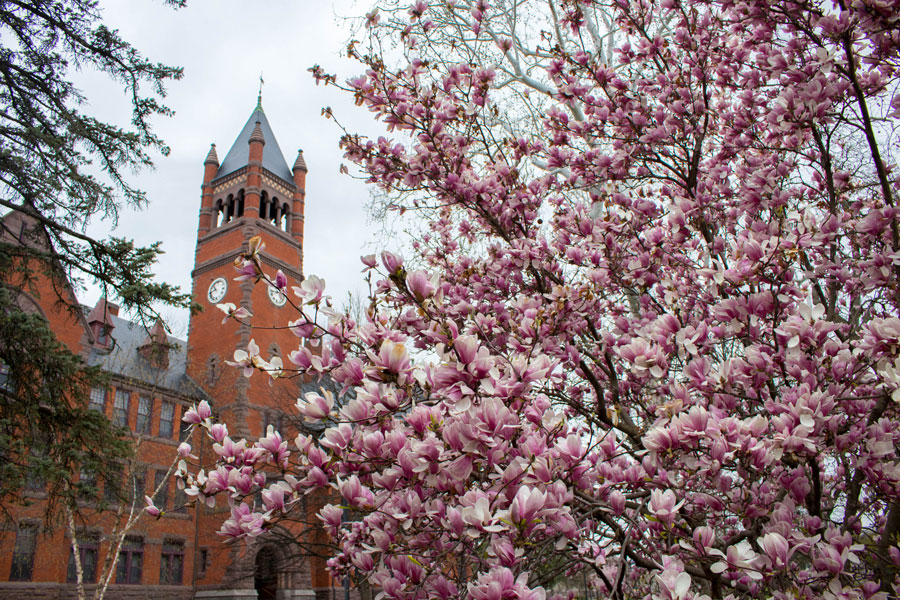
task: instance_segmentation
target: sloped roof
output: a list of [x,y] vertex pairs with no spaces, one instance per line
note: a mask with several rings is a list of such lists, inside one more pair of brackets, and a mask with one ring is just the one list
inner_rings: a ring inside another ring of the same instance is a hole
[[223,177],[247,166],[249,158],[249,143],[257,122],[259,122],[264,141],[262,166],[287,182],[293,182],[293,175],[286,162],[260,103],[258,103],[222,162],[214,179]]
[[137,350],[147,341],[148,334],[143,326],[110,314],[113,328],[110,334],[116,343],[111,351],[100,349],[91,349],[86,361],[90,366],[98,366],[111,373],[127,378],[143,382],[151,386],[167,389],[179,394],[197,397],[204,396],[203,392],[186,373],[187,361],[187,342],[172,336],[166,336],[170,347],[168,368],[159,368],[142,356]]
[[[108,302],[105,298],[101,298],[95,306],[86,317],[89,324],[96,322],[100,322],[110,327],[114,327],[114,323],[112,321],[113,304]],[[115,307],[116,312],[119,307]]]

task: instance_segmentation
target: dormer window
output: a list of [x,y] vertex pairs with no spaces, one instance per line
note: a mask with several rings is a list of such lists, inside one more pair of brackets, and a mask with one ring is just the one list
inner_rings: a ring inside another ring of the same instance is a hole
[[162,369],[167,369],[169,364],[169,352],[172,347],[168,340],[168,337],[164,327],[160,321],[157,321],[148,333],[148,336],[143,343],[138,349],[139,354],[155,368]]
[[115,324],[113,318],[118,315],[119,307],[115,304],[102,297],[88,315],[87,320],[93,339],[93,346],[98,349],[109,350],[112,346],[114,341],[112,335]]

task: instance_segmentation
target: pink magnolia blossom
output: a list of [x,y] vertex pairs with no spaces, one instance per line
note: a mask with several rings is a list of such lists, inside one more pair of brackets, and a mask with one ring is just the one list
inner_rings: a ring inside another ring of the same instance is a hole
[[357,476],[353,475],[345,481],[337,480],[337,487],[341,494],[351,506],[359,507],[361,508],[372,504],[374,497],[372,493],[367,487],[363,486]]
[[200,424],[210,418],[212,414],[211,408],[209,404],[205,399],[197,405],[192,407],[186,411],[182,417],[182,421],[192,424]]
[[725,559],[711,565],[710,570],[716,573],[720,573],[729,569],[740,571],[752,579],[762,579],[763,575],[760,571],[761,563],[760,557],[752,548],[748,541],[744,540],[737,544],[728,547]]
[[528,572],[522,573],[517,579],[511,570],[505,567],[497,567],[488,572],[483,574],[475,581],[468,584],[468,595],[477,600],[496,600],[502,598],[517,598],[523,600],[545,600],[546,592],[541,586],[533,589],[527,586]]
[[271,457],[271,461],[282,468],[287,468],[290,453],[287,449],[288,443],[282,439],[281,434],[273,429],[270,425],[266,436],[260,439],[257,444],[258,448],[269,453]]
[[325,367],[322,357],[313,353],[308,347],[300,347],[299,349],[291,352],[288,357],[291,363],[299,367],[306,369],[314,368],[315,370],[320,371]]
[[326,527],[332,535],[336,535],[338,529],[342,523],[343,510],[340,507],[330,504],[324,506],[317,516],[322,520]]
[[619,515],[623,514],[626,506],[626,499],[624,494],[621,491],[615,490],[610,493],[608,500],[610,507],[614,514]]
[[225,520],[218,534],[233,538],[237,538],[246,537],[253,538],[262,534],[265,522],[263,513],[253,512],[247,504],[239,503],[232,506],[230,519]]
[[401,268],[403,263],[402,258],[388,251],[384,251],[381,255],[382,263],[387,271],[391,274],[397,273]]
[[227,427],[224,423],[213,423],[209,428],[209,434],[212,439],[215,443],[222,443],[224,439],[228,436],[228,432]]
[[299,338],[308,338],[316,331],[316,324],[313,322],[305,318],[301,318],[288,324],[291,331]]
[[768,560],[772,568],[777,569],[785,569],[789,564],[790,558],[796,549],[792,549],[785,537],[776,532],[769,532],[758,540],[758,544],[763,553],[764,557]]
[[282,292],[286,289],[287,285],[287,278],[283,272],[279,269],[276,273],[275,277],[272,284],[275,288]]
[[394,342],[390,340],[384,340],[381,345],[380,351],[378,358],[381,365],[386,369],[394,373],[400,373],[406,370],[410,367],[410,362],[407,351],[403,344]]
[[692,582],[690,575],[682,570],[683,566],[669,561],[668,567],[664,569],[661,574],[656,576],[662,593],[660,597],[669,600],[683,600],[688,597]]
[[145,496],[144,500],[145,502],[145,506],[144,511],[149,515],[153,517],[160,517],[162,513],[160,509],[155,506],[153,499],[149,496]]
[[430,296],[435,290],[435,286],[424,271],[418,270],[412,272],[407,275],[406,283],[410,290],[414,295],[417,300],[422,300]]
[[521,486],[517,492],[510,506],[510,516],[513,522],[532,521],[538,518],[544,510],[547,499],[546,494],[537,489],[530,489],[525,486]]
[[375,268],[377,265],[377,257],[373,254],[362,256],[360,258],[364,266],[363,272]]
[[198,485],[202,486],[202,490],[204,494],[211,496],[220,492],[227,490],[229,486],[228,477],[230,470],[220,466],[217,470],[210,471],[205,480],[201,477],[197,477]]
[[260,363],[259,348],[253,339],[247,344],[247,350],[236,350],[234,353],[234,361],[225,361],[228,365],[242,368],[243,377],[250,377]]
[[662,522],[671,525],[674,521],[679,509],[685,504],[684,500],[678,502],[675,494],[671,489],[663,490],[652,490],[650,497],[650,501],[648,507],[651,514]]
[[262,276],[262,272],[256,262],[249,260],[243,260],[239,258],[235,262],[235,268],[240,274],[234,278],[237,281],[250,281],[257,282]]
[[233,303],[223,303],[215,305],[218,309],[225,313],[226,317],[222,320],[222,324],[224,324],[230,319],[238,320],[247,318],[252,316],[252,313],[246,308],[242,306],[237,308]]
[[332,393],[328,390],[324,390],[322,395],[315,392],[309,392],[304,395],[304,398],[298,399],[296,405],[298,410],[307,420],[312,421],[321,420],[327,418],[333,409],[334,403],[334,398]]
[[277,482],[261,492],[261,496],[266,510],[271,511],[284,511],[286,507],[286,502],[289,498],[291,491],[290,487],[284,482]]
[[310,275],[302,281],[300,286],[293,287],[294,294],[300,298],[304,303],[311,304],[316,304],[322,299],[325,286],[324,280],[315,275]]

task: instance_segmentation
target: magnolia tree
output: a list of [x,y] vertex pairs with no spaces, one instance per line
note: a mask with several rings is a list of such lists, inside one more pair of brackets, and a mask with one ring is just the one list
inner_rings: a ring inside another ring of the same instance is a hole
[[[232,511],[221,532],[230,537],[260,536],[310,493],[336,498],[318,514],[339,549],[329,565],[336,575],[360,572],[388,598],[540,598],[573,575],[613,598],[887,598],[895,595],[900,561],[900,409],[900,220],[893,129],[900,116],[900,4],[897,0],[799,1],[549,1],[548,23],[520,22],[517,27],[549,32],[537,46],[551,98],[538,125],[513,137],[495,122],[498,71],[489,64],[426,60],[451,42],[423,1],[410,6],[400,36],[405,62],[394,69],[376,52],[356,53],[368,69],[346,87],[392,130],[393,139],[343,138],[345,152],[377,186],[431,217],[428,232],[413,242],[414,256],[381,255],[362,259],[375,280],[370,307],[361,323],[330,309],[321,279],[310,277],[291,295],[283,275],[264,271],[255,239],[239,262],[240,277],[287,291],[294,305],[298,348],[283,360],[263,357],[254,342],[233,361],[248,376],[331,378],[344,394],[309,393],[297,401],[297,410],[323,433],[287,440],[272,429],[259,441],[233,440],[202,404],[185,416],[214,438],[218,464],[203,469],[184,463],[178,473],[189,494],[208,504],[228,503]],[[481,25],[511,3],[482,1],[465,14],[467,44],[496,44],[502,53],[513,46]],[[589,12],[608,14],[617,44],[612,57],[592,47]],[[246,308],[222,307],[233,318],[248,320]]]

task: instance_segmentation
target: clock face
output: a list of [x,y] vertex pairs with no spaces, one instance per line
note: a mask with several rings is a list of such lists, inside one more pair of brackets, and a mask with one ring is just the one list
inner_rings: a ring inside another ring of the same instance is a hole
[[276,306],[283,306],[286,302],[286,297],[281,291],[274,287],[270,286],[268,288],[268,296],[271,302]]
[[220,302],[225,296],[227,289],[227,281],[223,278],[216,278],[210,285],[208,292],[208,298],[211,303],[215,304]]

